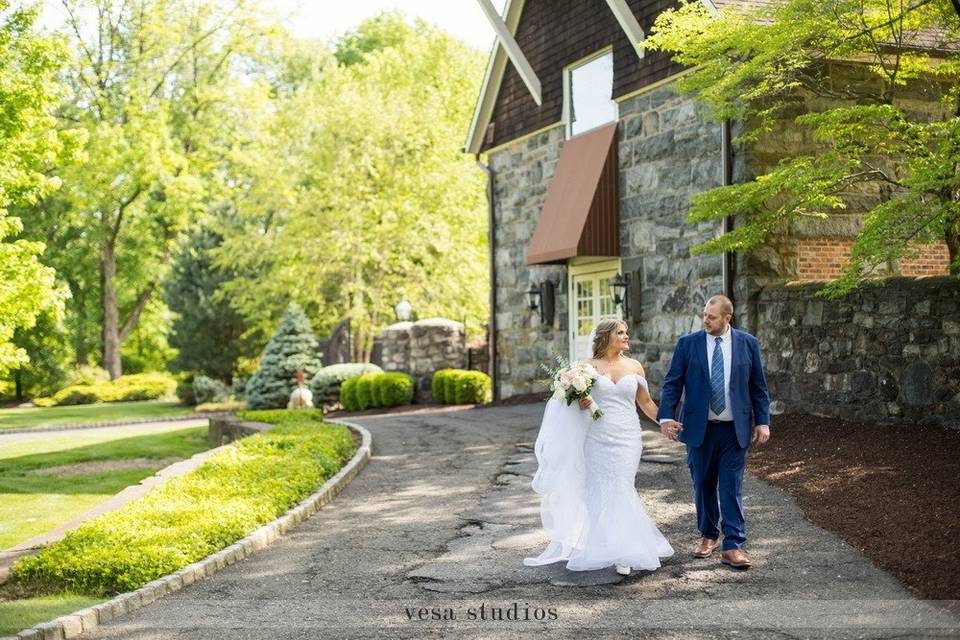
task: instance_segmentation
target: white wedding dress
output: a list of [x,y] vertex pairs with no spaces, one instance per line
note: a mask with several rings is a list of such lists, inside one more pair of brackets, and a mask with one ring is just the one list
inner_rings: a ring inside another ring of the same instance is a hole
[[614,565],[625,565],[637,570],[652,570],[661,566],[660,560],[674,555],[673,549],[648,516],[635,488],[635,478],[642,450],[641,426],[635,407],[636,386],[648,384],[639,374],[630,374],[615,382],[601,375],[590,394],[605,414],[595,422],[589,411],[580,409],[576,401],[567,407],[565,401],[549,399],[535,446],[539,468],[533,480],[533,489],[541,495],[541,521],[551,541],[540,556],[524,559],[525,566],[536,566],[565,560],[567,569],[581,571],[600,569]]

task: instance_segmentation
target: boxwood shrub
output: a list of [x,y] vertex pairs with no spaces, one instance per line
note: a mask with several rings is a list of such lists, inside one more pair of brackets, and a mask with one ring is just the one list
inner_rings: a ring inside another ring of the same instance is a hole
[[414,381],[412,377],[404,373],[399,372],[379,373],[374,381],[377,395],[381,406],[388,407],[409,404],[414,400]]
[[478,404],[489,402],[492,398],[492,381],[488,375],[480,371],[453,369],[443,369],[436,371],[431,381],[431,386],[435,402],[450,404]]
[[374,383],[376,376],[381,374],[370,373],[357,376],[356,390],[357,404],[360,411],[381,406],[378,395],[377,396]]
[[359,410],[359,403],[356,389],[359,376],[346,379],[341,385],[340,390],[340,401],[346,411],[355,411]]
[[49,593],[67,591],[99,597],[132,590],[225,548],[264,524],[276,518],[314,491],[350,458],[355,448],[348,428],[324,423],[320,410],[276,411],[249,411],[239,414],[246,419],[278,424],[272,430],[240,440],[235,445],[216,454],[192,472],[169,481],[117,510],[87,521],[35,556],[22,558],[12,567],[13,579],[33,591]]
[[431,391],[434,402],[442,404],[446,403],[446,388],[447,382],[450,378],[450,373],[456,370],[447,368],[438,370],[434,373],[431,379]]

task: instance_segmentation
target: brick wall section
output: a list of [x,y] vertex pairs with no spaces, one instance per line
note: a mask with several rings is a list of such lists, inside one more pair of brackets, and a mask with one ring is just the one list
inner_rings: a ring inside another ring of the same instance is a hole
[[[798,280],[805,281],[833,279],[839,277],[848,263],[851,253],[852,240],[845,238],[818,237],[798,239],[796,246],[798,266]],[[900,261],[900,276],[933,276],[948,274],[949,256],[946,246],[943,242],[925,246],[918,257]]]
[[[492,144],[484,144],[482,151],[500,145],[558,122],[562,119],[563,97],[563,67],[612,45],[614,66],[613,98],[619,97],[681,71],[683,67],[672,62],[667,54],[647,51],[641,61],[607,4],[601,0],[526,0],[515,37],[519,46],[541,82],[542,104],[538,107],[513,65],[508,62],[498,94],[491,120],[494,125],[494,139]],[[660,0],[629,0],[628,4],[646,33],[650,33],[656,17],[666,8],[676,6],[676,2]]]

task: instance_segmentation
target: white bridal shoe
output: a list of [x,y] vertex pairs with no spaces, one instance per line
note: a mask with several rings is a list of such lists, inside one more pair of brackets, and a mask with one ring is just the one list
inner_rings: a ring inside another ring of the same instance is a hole
[[615,565],[616,571],[618,574],[626,576],[630,575],[631,571],[631,567],[622,565]]

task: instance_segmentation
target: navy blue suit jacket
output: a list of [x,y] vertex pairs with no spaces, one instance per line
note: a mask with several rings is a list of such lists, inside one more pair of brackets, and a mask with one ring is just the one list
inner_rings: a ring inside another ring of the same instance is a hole
[[[674,351],[669,369],[662,386],[658,419],[672,419],[682,423],[683,428],[678,439],[691,447],[699,447],[703,442],[707,423],[711,390],[707,356],[705,331],[701,330],[680,338]],[[749,447],[753,425],[770,425],[769,398],[757,339],[748,333],[732,328],[730,396],[738,443],[744,448]]]

